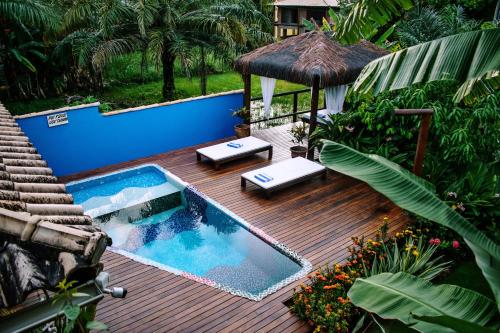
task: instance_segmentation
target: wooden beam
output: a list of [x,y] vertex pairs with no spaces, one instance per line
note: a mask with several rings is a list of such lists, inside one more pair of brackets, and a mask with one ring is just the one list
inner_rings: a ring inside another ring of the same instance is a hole
[[395,112],[396,115],[410,116],[413,115],[420,115],[422,118],[420,126],[415,157],[414,162],[413,169],[413,173],[418,176],[422,176],[426,147],[428,138],[428,134],[433,111],[432,109],[396,109]]
[[[244,105],[245,111],[250,112],[251,104],[251,74],[243,74],[244,88]],[[248,123],[246,124],[250,124],[251,119],[247,119]]]
[[[311,109],[309,125],[309,134],[308,138],[310,138],[316,127],[317,123],[317,115],[319,99],[319,77],[315,76],[313,80],[312,90],[311,95]],[[310,161],[314,159],[314,148],[312,145],[310,140],[308,140],[308,150],[307,157]]]

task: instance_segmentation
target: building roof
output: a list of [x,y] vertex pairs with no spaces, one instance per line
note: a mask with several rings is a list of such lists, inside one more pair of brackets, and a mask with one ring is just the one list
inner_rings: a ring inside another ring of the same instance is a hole
[[53,290],[58,282],[64,278],[71,280],[77,280],[81,283],[94,278],[102,268],[99,260],[110,240],[105,233],[92,223],[92,219],[85,215],[81,206],[73,204],[73,197],[66,192],[65,185],[60,183],[11,115],[0,102],[0,288],[0,308],[9,307],[22,303],[29,293],[38,289]]
[[278,0],[274,2],[274,6],[285,7],[323,7],[327,8],[332,7],[339,7],[339,4],[337,0]]
[[261,47],[238,58],[235,63],[235,69],[244,74],[252,74],[279,79],[311,86],[314,78],[319,77],[321,87],[352,83],[357,77],[366,64],[389,53],[366,40],[353,45],[344,46],[332,39],[330,35],[321,32],[313,31],[284,39],[284,40]]

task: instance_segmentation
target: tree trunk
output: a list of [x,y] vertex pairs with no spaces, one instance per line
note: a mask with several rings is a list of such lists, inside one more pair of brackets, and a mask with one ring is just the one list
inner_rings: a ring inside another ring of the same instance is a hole
[[174,68],[175,56],[167,49],[162,53],[163,76],[163,88],[162,93],[164,100],[169,101],[174,99],[174,92],[175,88],[174,79]]
[[148,67],[147,56],[147,46],[144,46],[141,51],[141,79],[143,83],[146,81],[145,76]]
[[207,92],[207,75],[206,64],[205,53],[205,49],[204,47],[200,47],[200,74],[200,80],[201,94],[206,96]]

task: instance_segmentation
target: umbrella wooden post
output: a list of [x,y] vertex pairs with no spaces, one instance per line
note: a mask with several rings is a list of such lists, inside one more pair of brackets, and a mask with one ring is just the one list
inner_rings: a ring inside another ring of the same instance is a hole
[[[244,106],[245,112],[246,112],[250,113],[251,103],[251,74],[249,73],[247,74],[243,74],[244,88]],[[246,122],[244,123],[250,124],[250,118],[252,117],[248,117],[248,119],[244,121]]]
[[317,115],[319,99],[319,77],[315,76],[313,80],[311,96],[311,108],[309,125],[308,146],[308,150],[307,157],[310,161],[314,159],[314,147],[311,142],[310,138],[316,127],[317,121]]
[[415,157],[414,161],[413,172],[416,176],[421,176],[423,171],[423,166],[425,154],[426,146],[428,138],[428,134],[433,111],[432,109],[396,109],[395,112],[396,115],[418,115],[422,116],[422,120],[420,126]]

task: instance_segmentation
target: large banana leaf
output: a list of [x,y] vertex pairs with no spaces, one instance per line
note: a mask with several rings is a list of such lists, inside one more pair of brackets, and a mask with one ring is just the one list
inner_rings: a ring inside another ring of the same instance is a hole
[[452,229],[463,237],[473,252],[478,265],[493,291],[500,309],[500,247],[483,233],[444,203],[435,195],[432,187],[424,180],[412,174],[398,165],[380,156],[363,154],[349,147],[335,142],[324,140],[320,160],[325,166],[336,171],[363,181],[367,183],[377,191],[383,194],[397,205],[404,209]]
[[366,66],[354,84],[354,89],[363,92],[371,91],[375,94],[385,90],[395,90],[411,86],[416,83],[422,83],[440,80],[455,80],[463,84],[455,96],[455,102],[464,99],[472,100],[476,97],[500,88],[500,81],[498,73],[500,69],[500,28],[495,29],[481,30],[463,33],[442,38],[408,48],[377,59]]
[[421,316],[413,315],[414,318],[421,321],[432,323],[451,328],[457,333],[472,333],[470,332],[479,333],[499,333],[493,329],[486,327],[460,319],[448,316]]
[[[472,327],[484,326],[496,313],[496,308],[494,303],[483,295],[471,290],[452,285],[434,285],[427,281],[406,273],[401,272],[396,274],[390,273],[384,273],[366,278],[358,278],[348,292],[349,297],[355,305],[386,319],[397,319],[417,330],[428,333],[455,332],[434,322],[418,320],[419,316],[443,318],[447,317],[456,318],[467,323]],[[440,324],[447,325],[446,320],[440,320]]]

